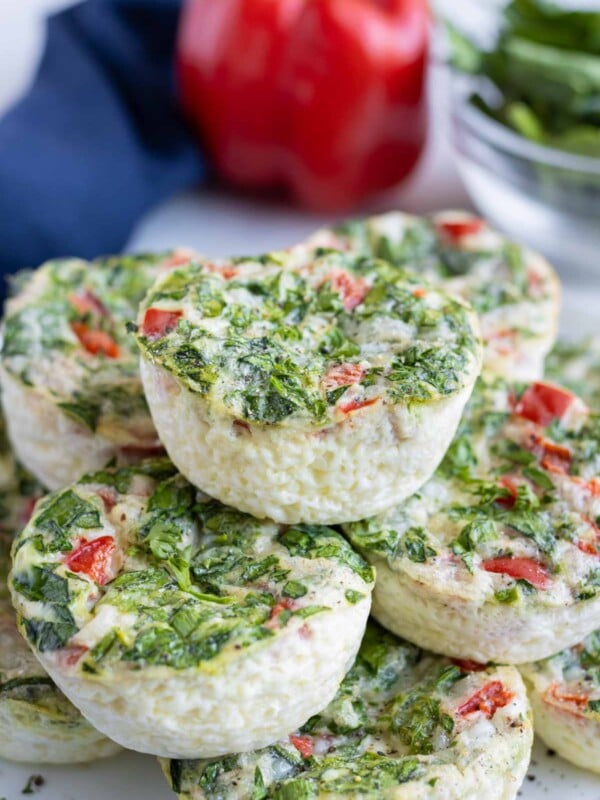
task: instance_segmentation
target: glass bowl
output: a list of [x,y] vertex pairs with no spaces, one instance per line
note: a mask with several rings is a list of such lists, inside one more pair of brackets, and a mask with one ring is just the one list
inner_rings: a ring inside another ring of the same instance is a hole
[[452,93],[452,133],[459,172],[476,207],[499,228],[515,239],[523,241],[543,253],[554,263],[565,278],[594,277],[600,285],[600,159],[575,155],[532,142],[494,120],[469,102],[474,86],[455,77]]

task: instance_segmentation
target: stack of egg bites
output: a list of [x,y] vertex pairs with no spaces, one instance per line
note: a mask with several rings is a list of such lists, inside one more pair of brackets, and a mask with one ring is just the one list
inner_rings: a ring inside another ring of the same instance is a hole
[[543,366],[555,340],[559,308],[558,279],[543,258],[501,237],[478,218],[456,211],[420,219],[395,212],[318,232],[296,247],[260,256],[213,261],[184,250],[155,255],[55,260],[18,277],[4,313],[0,374],[7,435],[0,456],[0,757],[67,764],[109,756],[124,747],[158,756],[167,781],[182,800],[361,798],[488,800],[515,798],[529,762],[534,730],[565,758],[593,770],[600,762],[600,418],[591,409],[600,393],[598,347],[560,346]]

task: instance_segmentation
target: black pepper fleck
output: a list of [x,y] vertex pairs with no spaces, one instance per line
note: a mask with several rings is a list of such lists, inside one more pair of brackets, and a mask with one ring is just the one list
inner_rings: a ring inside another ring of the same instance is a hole
[[44,777],[38,774],[36,775],[31,775],[21,793],[25,795],[32,794],[39,788],[43,786],[45,783]]

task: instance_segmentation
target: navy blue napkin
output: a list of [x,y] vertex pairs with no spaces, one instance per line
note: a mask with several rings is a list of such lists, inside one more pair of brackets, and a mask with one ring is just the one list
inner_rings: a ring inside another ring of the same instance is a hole
[[49,18],[47,44],[34,83],[24,98],[0,120],[0,272],[5,273],[61,255],[88,257],[121,249],[137,219],[158,202],[202,179],[203,161],[177,107],[172,65],[180,0],[91,0]]

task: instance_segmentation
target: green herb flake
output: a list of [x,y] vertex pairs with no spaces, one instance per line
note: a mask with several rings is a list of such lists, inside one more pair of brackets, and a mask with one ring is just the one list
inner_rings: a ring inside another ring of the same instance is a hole
[[307,594],[308,588],[302,583],[298,581],[288,581],[284,586],[282,590],[282,594],[286,597],[294,599],[300,598]]
[[365,599],[366,595],[364,593],[358,592],[354,590],[346,590],[345,595],[348,602],[353,605],[359,602],[364,599]]

